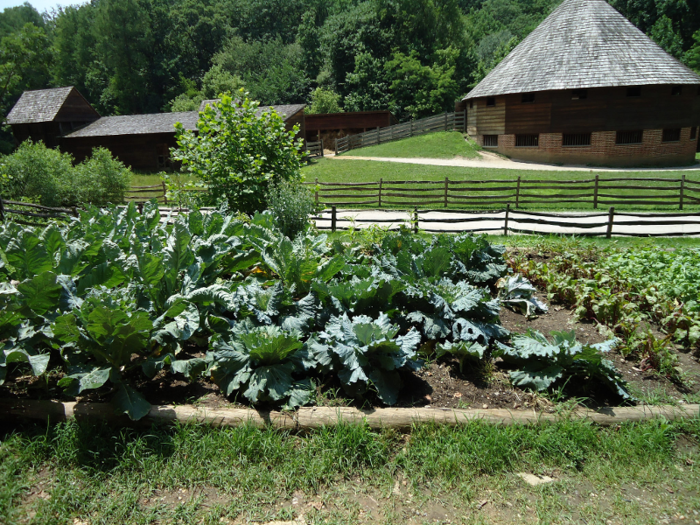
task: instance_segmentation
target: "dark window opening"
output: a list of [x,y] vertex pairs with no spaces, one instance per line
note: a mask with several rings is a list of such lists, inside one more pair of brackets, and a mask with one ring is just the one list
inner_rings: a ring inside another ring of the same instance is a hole
[[618,131],[616,134],[616,144],[622,144],[620,145],[629,144],[641,144],[643,137],[643,130],[636,130],[634,131]]
[[523,93],[521,97],[521,102],[524,103],[533,103],[535,100],[535,94],[533,93]]
[[484,135],[483,138],[483,146],[486,147],[497,147],[498,145],[498,135]]
[[572,91],[572,100],[580,100],[587,99],[587,89],[577,89]]
[[473,107],[473,100],[471,100],[470,103],[469,107],[470,107],[471,110]]
[[562,146],[591,146],[591,133],[586,133],[584,134],[563,134],[562,139]]
[[691,129],[690,136],[690,140],[693,140],[697,138],[697,127],[692,127]]
[[495,97],[487,97],[486,102],[486,106],[488,107],[495,106],[496,104]]
[[682,93],[682,86],[678,85],[674,86],[672,86],[671,93],[672,96],[680,96]]
[[664,129],[662,135],[662,142],[676,142],[680,141],[681,133],[681,128],[673,128],[671,129]]
[[539,137],[538,133],[533,135],[516,135],[516,147],[538,147],[539,143]]
[[628,87],[626,92],[626,96],[629,97],[640,97],[641,95],[641,87]]

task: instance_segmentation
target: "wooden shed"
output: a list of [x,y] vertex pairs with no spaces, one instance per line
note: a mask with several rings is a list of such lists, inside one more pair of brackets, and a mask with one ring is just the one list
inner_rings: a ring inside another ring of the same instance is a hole
[[[177,145],[175,137],[175,123],[180,122],[186,130],[197,130],[199,111],[167,113],[121,116],[103,117],[88,126],[60,138],[60,148],[64,151],[71,153],[77,161],[81,161],[91,154],[92,148],[101,147],[109,149],[113,155],[132,168],[140,170],[157,170],[171,167],[169,150]],[[303,115],[304,105],[259,107],[259,112],[268,111],[271,107],[283,118],[287,131],[300,121],[303,129]],[[213,101],[205,101],[202,106],[207,103]]]
[[75,87],[68,87],[29,91],[25,91],[9,113],[6,121],[11,127],[15,140],[19,143],[30,139],[35,142],[42,141],[49,147],[56,147],[58,143],[58,138],[65,134],[85,126],[99,119],[100,115],[80,93]]
[[467,110],[467,132],[483,146],[516,159],[554,163],[621,166],[642,165],[682,165],[694,163],[698,144],[700,117],[700,77],[667,53],[627,20],[604,0],[565,0],[562,4],[525,39],[463,99],[462,104]]
[[306,132],[305,136],[307,141],[314,141],[319,140],[325,136],[334,138],[361,133],[374,129],[387,127],[398,123],[397,119],[388,110],[382,110],[378,111],[350,112],[339,113],[315,114],[306,115]]

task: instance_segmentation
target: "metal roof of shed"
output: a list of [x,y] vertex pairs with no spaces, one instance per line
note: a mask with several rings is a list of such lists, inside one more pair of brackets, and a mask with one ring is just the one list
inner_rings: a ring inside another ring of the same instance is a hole
[[566,0],[557,8],[462,100],[497,95],[554,90],[663,84],[700,84],[700,77],[665,51],[637,28],[604,0]]

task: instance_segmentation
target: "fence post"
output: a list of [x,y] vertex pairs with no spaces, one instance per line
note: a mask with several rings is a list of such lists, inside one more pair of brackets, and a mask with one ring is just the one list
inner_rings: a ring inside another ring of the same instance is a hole
[[0,222],[4,222],[5,221],[4,204],[2,198],[0,198]]
[[448,206],[448,195],[449,181],[448,177],[445,178],[444,189],[444,207],[447,208]]
[[410,134],[409,136],[413,137],[413,130],[414,126],[413,124],[413,120],[411,120],[410,123]]
[[614,214],[614,207],[610,207],[607,227],[606,238],[611,238],[613,226]]
[[319,193],[318,178],[315,178],[315,203],[318,207],[319,201]]
[[164,181],[162,181],[163,190],[163,194],[164,204],[168,205],[167,196],[167,189],[166,185]]
[[508,236],[509,215],[510,209],[510,204],[508,204],[507,203],[505,212],[504,231],[504,236]]
[[515,208],[519,208],[520,189],[521,187],[521,178],[520,175],[517,179],[516,193],[516,197]]
[[598,209],[598,200],[599,180],[599,175],[595,176],[594,197],[594,202],[593,200],[594,209]]
[[73,213],[73,214],[76,218],[79,217],[78,208],[75,206],[72,207]]
[[377,133],[377,144],[379,145],[381,143],[380,132],[380,128],[378,125],[376,129]]
[[323,140],[321,140],[320,143],[320,148],[321,157],[324,157],[324,151],[323,144]]
[[380,178],[379,184],[378,201],[378,207],[381,208],[382,202],[382,194],[383,182],[383,178]]
[[447,112],[445,112],[444,115],[444,130],[447,131],[448,131],[447,127],[448,121]]
[[332,232],[336,232],[336,219],[337,221],[336,214],[336,206],[332,206],[331,211],[331,228]]
[[417,207],[415,208],[414,209],[414,226],[413,231],[414,229],[414,234],[418,234],[419,224],[419,219]]
[[685,178],[686,178],[685,174],[683,174],[681,179],[680,186],[679,210],[683,211],[684,201],[684,192]]

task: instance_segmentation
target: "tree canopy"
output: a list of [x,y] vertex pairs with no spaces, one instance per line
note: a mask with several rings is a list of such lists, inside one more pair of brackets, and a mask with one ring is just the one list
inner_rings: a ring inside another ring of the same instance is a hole
[[[130,114],[195,109],[201,100],[243,88],[263,104],[305,103],[349,111],[390,109],[402,120],[453,109],[455,101],[479,81],[556,7],[561,0],[98,0],[41,14],[27,3],[0,11],[0,103],[5,114],[24,90],[73,85],[104,115]],[[698,71],[700,59],[700,0],[609,0],[612,5],[674,56]]]

